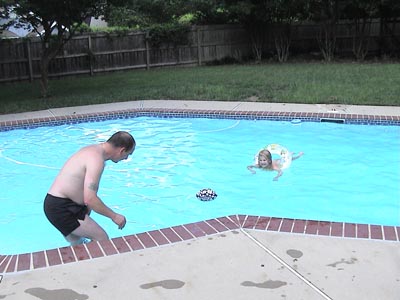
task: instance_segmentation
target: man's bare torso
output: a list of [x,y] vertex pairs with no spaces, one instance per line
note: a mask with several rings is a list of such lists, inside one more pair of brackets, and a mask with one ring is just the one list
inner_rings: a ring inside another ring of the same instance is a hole
[[100,174],[98,174],[99,179],[104,168],[103,149],[101,145],[91,145],[83,148],[71,156],[62,168],[53,183],[48,193],[57,197],[68,198],[79,204],[84,205],[84,187],[87,174],[87,170],[94,167],[99,170]]

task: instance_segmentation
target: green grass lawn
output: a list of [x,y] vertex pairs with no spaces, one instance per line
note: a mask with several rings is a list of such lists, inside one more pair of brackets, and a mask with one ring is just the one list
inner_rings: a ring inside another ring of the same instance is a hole
[[282,64],[231,65],[139,70],[102,74],[91,77],[87,76],[71,77],[50,80],[50,89],[51,97],[44,99],[40,97],[40,82],[23,82],[0,84],[0,114],[39,110],[48,108],[151,99],[246,101],[300,103],[329,103],[355,105],[377,105],[400,106],[400,63],[290,63]]

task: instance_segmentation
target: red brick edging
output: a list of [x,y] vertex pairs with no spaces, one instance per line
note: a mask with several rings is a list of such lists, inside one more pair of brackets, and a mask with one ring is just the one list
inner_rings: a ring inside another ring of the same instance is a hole
[[400,116],[391,116],[339,113],[325,112],[299,112],[255,111],[236,111],[214,110],[184,109],[148,108],[144,109],[128,109],[97,113],[74,113],[69,115],[49,117],[44,117],[21,120],[0,121],[0,131],[4,131],[19,128],[33,128],[43,126],[48,126],[86,122],[91,122],[102,121],[112,119],[120,119],[144,116],[161,117],[191,117],[222,118],[245,119],[251,120],[255,119],[276,120],[284,120],[289,121],[296,119],[303,121],[319,122],[322,120],[342,120],[347,123],[354,124],[363,124],[400,125]]
[[388,226],[320,221],[244,215],[232,215],[183,225],[125,236],[99,242],[91,242],[87,244],[40,251],[36,252],[12,255],[0,255],[0,273],[8,273],[24,271],[92,259],[166,245],[210,235],[242,228],[247,229],[311,235],[378,240],[400,242],[400,226]]

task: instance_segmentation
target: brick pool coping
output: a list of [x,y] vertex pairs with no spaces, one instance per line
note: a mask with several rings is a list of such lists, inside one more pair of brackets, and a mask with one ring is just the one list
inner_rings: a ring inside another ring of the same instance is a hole
[[331,121],[352,124],[381,125],[400,125],[400,116],[364,115],[366,114],[350,114],[331,112],[320,113],[314,112],[287,112],[265,111],[237,111],[215,110],[183,109],[146,108],[144,109],[128,109],[104,112],[96,113],[83,113],[85,114],[74,113],[69,115],[61,116],[43,117],[20,120],[4,121],[0,121],[0,131],[6,131],[15,129],[34,128],[44,126],[50,126],[79,123],[84,122],[94,122],[115,119],[124,119],[144,116],[173,118],[171,117],[204,118],[221,118],[236,119],[259,120],[270,120],[287,121],[298,120],[312,122]]
[[[120,237],[100,242],[91,242],[87,244],[46,250],[30,253],[4,255],[0,254],[0,273],[10,273],[30,270],[80,261],[171,244],[204,236],[240,229],[247,229],[311,235],[391,241],[400,242],[400,226],[390,226],[306,220],[259,216],[233,215],[213,219]],[[268,120],[291,121],[295,119],[303,121],[319,122],[323,121],[356,124],[385,125],[400,125],[400,116],[365,115],[361,114],[290,112],[250,111],[201,110],[183,109],[146,109],[121,110],[98,113],[72,114],[72,115],[37,118],[8,121],[0,121],[0,131],[47,126],[52,126],[85,122],[94,122],[115,119],[123,119],[144,116],[162,117],[221,118],[258,120]]]
[[400,242],[400,227],[336,222],[295,219],[246,215],[232,215],[223,217],[156,230],[114,238],[99,242],[92,242],[85,244],[40,251],[36,252],[12,255],[0,255],[0,273],[10,273],[37,269],[87,260],[167,245],[211,235],[242,229],[309,235],[327,236],[331,237],[364,239]]

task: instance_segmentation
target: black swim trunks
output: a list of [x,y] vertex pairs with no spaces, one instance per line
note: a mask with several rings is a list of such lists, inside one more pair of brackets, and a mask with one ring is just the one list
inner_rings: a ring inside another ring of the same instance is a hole
[[54,225],[64,236],[67,236],[73,231],[80,226],[78,220],[84,220],[85,216],[88,212],[88,208],[84,205],[80,205],[71,200],[67,198],[62,198],[47,194],[44,201],[44,211],[50,223]]

